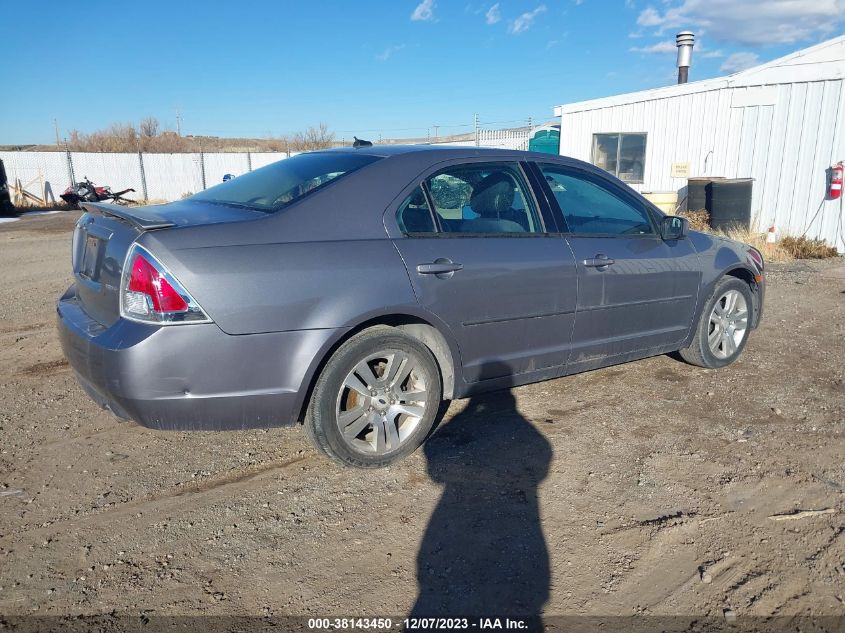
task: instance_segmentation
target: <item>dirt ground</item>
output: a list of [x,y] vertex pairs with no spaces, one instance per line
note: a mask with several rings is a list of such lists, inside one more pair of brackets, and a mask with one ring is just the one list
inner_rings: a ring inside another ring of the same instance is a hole
[[[409,613],[446,615],[462,608],[553,616],[655,614],[712,616],[845,615],[845,271],[844,260],[771,266],[764,322],[736,365],[717,371],[699,369],[664,356],[453,403],[428,445],[397,466],[374,472],[341,469],[312,451],[299,428],[213,433],[156,432],[116,420],[86,399],[62,356],[55,331],[54,302],[70,282],[69,240],[76,213],[66,212],[0,225],[0,617],[35,614],[402,616]],[[771,516],[828,509],[827,513],[777,520]]]

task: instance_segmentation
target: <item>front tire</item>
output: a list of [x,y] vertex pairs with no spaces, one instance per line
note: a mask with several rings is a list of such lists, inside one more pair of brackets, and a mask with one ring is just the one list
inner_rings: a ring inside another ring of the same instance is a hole
[[433,425],[441,401],[442,387],[436,359],[424,344],[392,327],[378,326],[355,335],[339,347],[324,367],[315,385],[304,421],[306,434],[313,445],[333,460],[344,465],[362,468],[378,468],[388,466],[413,452],[423,441]]
[[689,347],[679,350],[681,357],[690,364],[708,368],[720,368],[733,363],[741,354],[746,344],[750,333],[751,313],[753,302],[750,286],[739,279],[727,276],[718,282],[700,317],[693,340]]

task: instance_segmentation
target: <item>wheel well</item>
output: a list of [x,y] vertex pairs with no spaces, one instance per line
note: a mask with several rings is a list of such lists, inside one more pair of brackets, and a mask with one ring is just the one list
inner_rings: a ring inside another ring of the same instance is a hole
[[437,328],[422,319],[408,315],[387,315],[369,320],[362,323],[346,332],[324,355],[311,378],[297,420],[303,420],[315,384],[327,362],[337,349],[353,336],[364,330],[379,326],[395,327],[424,344],[433,354],[437,363],[441,376],[444,400],[452,399],[454,394],[455,374],[455,363],[447,341]]
[[756,291],[756,284],[753,276],[751,272],[746,269],[742,268],[736,268],[727,272],[726,275],[735,277],[744,281],[750,285],[753,288],[751,289]]
[[725,273],[726,276],[731,276],[747,283],[751,289],[752,299],[752,308],[753,312],[752,327],[756,327],[759,320],[760,300],[758,285],[752,273],[748,270],[744,268],[735,268]]

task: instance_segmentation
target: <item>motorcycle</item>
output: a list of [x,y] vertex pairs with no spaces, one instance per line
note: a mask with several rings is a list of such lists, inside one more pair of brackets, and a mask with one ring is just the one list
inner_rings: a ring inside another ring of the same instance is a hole
[[79,211],[81,202],[88,202],[111,201],[118,204],[127,205],[136,201],[123,197],[125,194],[136,191],[131,188],[116,192],[113,192],[109,186],[97,186],[86,177],[81,181],[76,183],[68,188],[60,195],[61,199],[65,201],[70,209]]

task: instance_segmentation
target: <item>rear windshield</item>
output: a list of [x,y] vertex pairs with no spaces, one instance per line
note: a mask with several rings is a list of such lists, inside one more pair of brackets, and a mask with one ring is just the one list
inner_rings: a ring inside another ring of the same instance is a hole
[[269,213],[278,211],[344,176],[381,158],[377,156],[340,153],[305,153],[272,164],[229,180],[192,196],[195,200],[250,208]]

